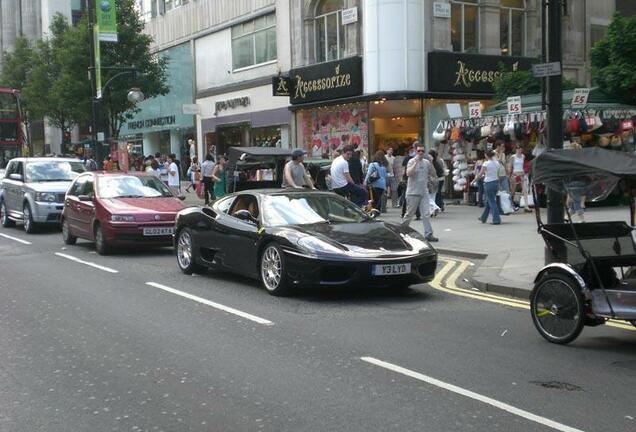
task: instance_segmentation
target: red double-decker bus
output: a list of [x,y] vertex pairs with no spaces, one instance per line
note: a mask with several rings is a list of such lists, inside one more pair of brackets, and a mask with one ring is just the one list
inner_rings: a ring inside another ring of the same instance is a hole
[[13,89],[0,87],[0,168],[3,168],[9,160],[15,157],[26,155],[26,140],[21,109],[20,104],[19,91]]

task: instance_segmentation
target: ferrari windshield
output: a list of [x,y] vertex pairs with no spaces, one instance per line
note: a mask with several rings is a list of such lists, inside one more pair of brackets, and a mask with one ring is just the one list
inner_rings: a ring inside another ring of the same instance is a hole
[[266,226],[298,225],[320,223],[356,223],[369,220],[368,216],[358,207],[349,201],[337,195],[330,193],[296,193],[292,194],[269,195],[263,199],[263,221]]
[[121,176],[109,176],[101,177],[98,182],[98,196],[105,199],[118,198],[169,197],[173,196],[170,191],[159,178],[152,176],[141,176],[123,175]]
[[29,161],[26,165],[26,182],[41,182],[64,181],[71,181],[81,173],[86,171],[85,166],[79,161],[65,161],[61,160],[57,161],[45,160],[47,161]]

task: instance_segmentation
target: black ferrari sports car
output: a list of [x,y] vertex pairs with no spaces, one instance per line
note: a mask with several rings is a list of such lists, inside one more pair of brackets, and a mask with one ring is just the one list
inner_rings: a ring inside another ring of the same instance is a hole
[[432,280],[437,266],[437,253],[421,234],[410,228],[381,221],[367,214],[354,204],[334,193],[304,189],[244,190],[224,197],[209,207],[190,207],[179,212],[176,219],[174,241],[178,265],[184,273],[202,272],[209,268],[224,269],[261,280],[268,293],[275,295],[287,295],[298,285],[328,285],[363,284],[401,287]]

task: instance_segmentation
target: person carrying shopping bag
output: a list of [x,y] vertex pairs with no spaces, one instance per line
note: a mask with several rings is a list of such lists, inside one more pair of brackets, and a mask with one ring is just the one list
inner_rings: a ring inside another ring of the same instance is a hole
[[372,189],[372,198],[373,202],[372,206],[379,211],[381,211],[382,197],[384,195],[387,185],[387,170],[388,162],[383,151],[379,150],[375,153],[373,162],[368,167],[367,173],[363,182],[365,186],[370,185]]
[[485,198],[486,198],[485,207],[482,215],[478,218],[481,223],[486,223],[490,212],[492,212],[492,224],[497,225],[501,224],[500,212],[496,200],[497,192],[499,191],[500,183],[498,173],[501,165],[495,158],[495,153],[491,150],[486,150],[486,161],[484,162],[476,180],[483,179]]

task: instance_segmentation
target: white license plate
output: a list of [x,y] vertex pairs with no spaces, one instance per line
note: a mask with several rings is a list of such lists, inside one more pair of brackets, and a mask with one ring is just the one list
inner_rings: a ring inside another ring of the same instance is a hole
[[385,276],[392,275],[407,274],[411,272],[411,263],[404,263],[402,264],[388,264],[374,265],[372,268],[372,274],[376,276]]
[[151,228],[144,228],[143,231],[143,235],[146,236],[157,236],[172,235],[174,231],[173,227],[166,228],[166,227],[161,228],[159,227],[153,227]]

